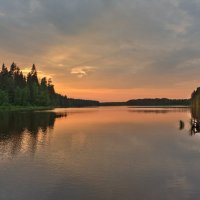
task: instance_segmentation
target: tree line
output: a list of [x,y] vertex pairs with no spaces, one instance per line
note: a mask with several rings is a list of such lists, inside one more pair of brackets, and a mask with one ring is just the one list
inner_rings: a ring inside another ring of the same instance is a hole
[[95,101],[86,100],[82,100],[68,99],[67,96],[56,93],[51,79],[44,77],[39,80],[37,70],[35,64],[33,64],[31,69],[29,73],[25,76],[18,66],[13,62],[8,70],[4,63],[0,72],[0,106],[14,105],[19,106],[47,106],[62,107],[77,106],[77,107],[98,105],[99,102]]
[[105,102],[99,104],[102,106],[189,106],[191,104],[191,100],[189,99],[176,99],[158,98],[147,98],[145,99],[133,99],[129,100],[126,102]]
[[200,105],[200,87],[199,87],[195,90],[194,90],[191,96],[191,102],[192,108],[193,108],[197,109],[197,107],[199,111]]
[[126,105],[133,106],[171,106],[169,105],[178,106],[189,106],[191,104],[191,100],[189,99],[176,99],[160,98],[149,99],[151,98],[147,99],[149,98],[145,99],[136,99],[130,100],[126,102],[128,104]]

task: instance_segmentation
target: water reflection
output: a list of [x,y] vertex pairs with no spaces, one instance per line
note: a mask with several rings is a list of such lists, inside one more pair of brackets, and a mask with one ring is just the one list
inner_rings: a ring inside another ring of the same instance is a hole
[[185,128],[185,124],[184,121],[180,120],[179,123],[179,129],[182,130]]
[[200,108],[192,108],[191,111],[191,124],[190,135],[194,135],[198,133],[200,133]]
[[140,108],[135,107],[131,107],[129,107],[134,109],[129,110],[129,112],[142,113],[149,113],[149,114],[153,113],[160,114],[175,113],[181,113],[181,112],[183,113],[187,111],[188,111],[188,107],[183,107],[177,108],[179,107],[171,108],[170,107],[168,108],[160,107],[162,108],[156,107],[157,108],[150,107],[144,108],[146,107]]
[[[200,108],[191,108],[190,113],[191,113],[191,117],[189,127],[189,135],[193,136],[194,135],[198,133],[200,133]],[[184,130],[185,128],[185,122],[183,120],[179,120],[179,130]]]
[[195,199],[199,199],[200,194],[199,189],[200,175],[199,177],[200,153],[200,138],[196,137],[188,137],[188,134],[181,134],[177,128],[177,123],[181,118],[185,125],[185,129],[181,129],[185,133],[187,133],[189,126],[188,122],[191,117],[189,108],[183,112],[181,110],[163,109],[149,109],[140,108],[115,107],[111,108],[71,109],[60,110],[58,109],[53,112],[25,113],[8,113],[0,114],[0,200],[33,200],[37,199],[44,200],[66,199],[75,200],[86,200],[90,199],[101,200],[135,199],[140,200],[148,199],[151,200],[157,199],[168,200],[174,199],[178,200]]
[[43,144],[47,142],[55,123],[56,118],[66,117],[68,113],[64,112],[62,113],[46,112],[0,112],[0,153],[7,153],[3,156],[13,156],[22,151],[28,151],[33,153],[36,151],[38,144]]

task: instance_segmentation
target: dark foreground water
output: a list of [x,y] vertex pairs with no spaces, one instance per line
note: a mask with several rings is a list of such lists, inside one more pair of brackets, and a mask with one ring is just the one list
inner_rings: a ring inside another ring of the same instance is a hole
[[[200,200],[200,135],[196,129],[190,125],[191,114],[189,109],[178,108],[147,108],[107,107],[109,108],[57,109],[53,112],[17,113],[0,113],[0,200],[148,200],[182,200],[189,199]],[[179,120],[183,120],[184,124],[179,124]]]

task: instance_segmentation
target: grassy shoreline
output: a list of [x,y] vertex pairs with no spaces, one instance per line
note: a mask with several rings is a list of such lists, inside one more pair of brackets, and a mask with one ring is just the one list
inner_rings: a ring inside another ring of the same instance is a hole
[[10,105],[6,106],[0,106],[0,111],[33,111],[46,110],[50,110],[54,109],[54,107],[48,106],[17,106]]

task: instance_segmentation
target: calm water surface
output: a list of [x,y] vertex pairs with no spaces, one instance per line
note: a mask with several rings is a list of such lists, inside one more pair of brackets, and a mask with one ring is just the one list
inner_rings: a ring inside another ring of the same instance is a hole
[[[22,112],[0,113],[0,200],[147,200],[171,200],[200,199],[200,134],[190,131],[190,123],[191,115],[189,109],[179,108],[139,108],[117,107],[101,108],[65,109],[57,109],[53,111],[26,113]],[[185,125],[179,128],[179,120],[184,121]]]

